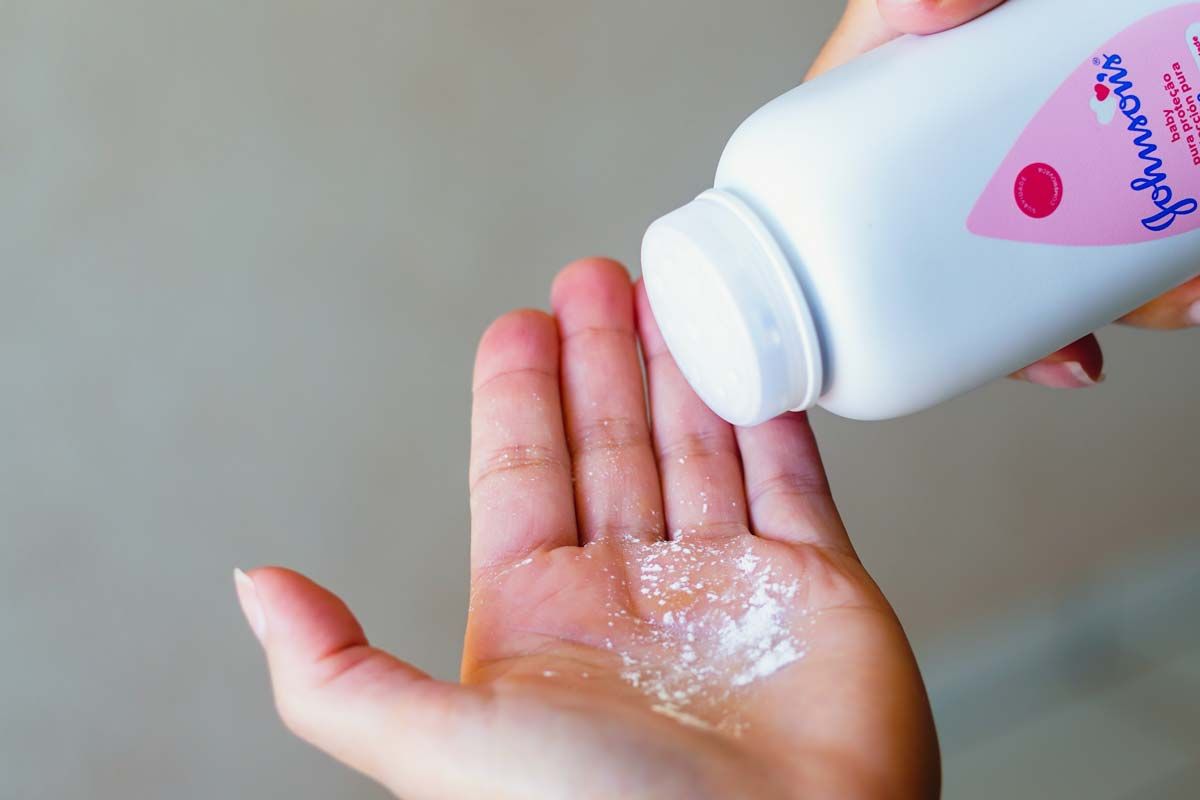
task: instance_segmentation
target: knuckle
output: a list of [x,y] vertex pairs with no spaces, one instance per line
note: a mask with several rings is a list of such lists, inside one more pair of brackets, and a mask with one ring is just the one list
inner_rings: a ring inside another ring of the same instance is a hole
[[648,431],[646,421],[628,416],[597,418],[576,426],[572,438],[572,451],[579,457],[600,453],[622,452],[635,447],[644,446],[648,443]]
[[582,341],[593,339],[617,339],[622,344],[632,343],[636,341],[636,336],[632,327],[589,325],[576,328],[563,333],[561,339],[564,346],[576,346]]
[[360,688],[379,676],[387,674],[392,667],[392,659],[384,653],[364,644],[356,642],[336,649],[315,659],[297,674],[288,676],[277,684],[274,698],[277,713],[285,727],[296,736],[309,741],[319,734],[320,728],[316,718],[327,710],[335,692],[344,687]]
[[533,474],[569,474],[569,470],[563,459],[551,449],[545,447],[530,445],[512,445],[496,449],[478,463],[471,481],[471,491],[475,492],[483,485],[493,480],[505,477],[523,477]]
[[562,268],[553,281],[551,294],[554,298],[575,284],[579,284],[591,290],[602,289],[611,284],[630,286],[629,271],[619,262],[605,257],[589,257],[574,261]]
[[642,354],[647,370],[652,370],[660,365],[675,365],[673,357],[664,342],[659,341],[655,341],[650,344],[643,347]]
[[747,493],[749,502],[753,504],[765,499],[782,498],[808,499],[813,498],[826,498],[830,496],[830,490],[827,480],[819,474],[810,472],[786,471],[751,485]]
[[732,451],[734,444],[731,433],[724,431],[704,431],[679,435],[664,445],[659,455],[659,462],[665,467],[669,467],[673,463],[695,459],[712,458],[721,456]]
[[519,382],[527,379],[540,380],[550,382],[557,382],[557,374],[550,370],[534,366],[524,366],[500,371],[477,383],[473,390],[474,395],[478,398],[486,395],[494,389],[500,390],[505,382]]

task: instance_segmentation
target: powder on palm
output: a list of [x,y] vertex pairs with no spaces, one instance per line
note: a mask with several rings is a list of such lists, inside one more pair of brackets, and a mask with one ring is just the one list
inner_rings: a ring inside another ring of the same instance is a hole
[[[626,565],[631,589],[637,593],[639,607],[646,609],[634,623],[635,634],[628,646],[616,650],[622,662],[621,679],[653,701],[652,709],[683,723],[739,731],[743,725],[730,710],[737,706],[734,695],[804,657],[808,644],[801,634],[811,620],[805,608],[797,608],[797,597],[802,587],[800,579],[785,575],[767,559],[752,551],[752,540],[691,541],[676,535],[670,543],[630,544]],[[630,617],[629,612],[615,604],[610,609],[611,617]]]

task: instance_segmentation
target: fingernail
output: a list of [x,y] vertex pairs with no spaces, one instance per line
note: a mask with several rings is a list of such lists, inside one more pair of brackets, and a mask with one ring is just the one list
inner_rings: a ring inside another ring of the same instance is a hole
[[1190,308],[1188,312],[1188,321],[1191,326],[1200,326],[1200,301],[1196,301]]
[[1106,377],[1102,374],[1091,376],[1079,361],[1068,362],[1042,362],[1028,367],[1020,373],[1027,381],[1056,389],[1075,389],[1091,387],[1103,382]]
[[1088,373],[1084,366],[1079,362],[1067,362],[1064,366],[1066,371],[1076,383],[1076,387],[1083,388],[1096,385],[1105,381],[1105,376],[1101,373],[1094,376]]
[[262,642],[266,632],[266,620],[255,584],[248,574],[238,568],[234,570],[235,585],[240,605],[247,621],[256,637]]

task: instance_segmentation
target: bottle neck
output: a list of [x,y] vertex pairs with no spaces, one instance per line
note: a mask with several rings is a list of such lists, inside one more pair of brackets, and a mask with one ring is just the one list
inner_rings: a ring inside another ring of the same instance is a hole
[[754,425],[790,410],[807,409],[816,403],[823,390],[823,367],[816,327],[794,266],[760,217],[744,201],[729,191],[713,189],[651,225],[643,244],[643,272],[650,301],[669,349],[694,389],[717,414],[738,425]]

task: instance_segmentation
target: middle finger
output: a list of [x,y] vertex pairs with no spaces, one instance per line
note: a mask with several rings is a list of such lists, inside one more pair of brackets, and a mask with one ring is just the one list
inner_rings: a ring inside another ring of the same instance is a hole
[[613,261],[596,259],[573,263],[561,272],[552,288],[552,304],[560,326],[562,395],[568,443],[573,462],[579,539],[581,544],[608,538],[655,541],[662,537],[662,499],[650,439],[643,382],[634,329],[633,290],[626,270]]

